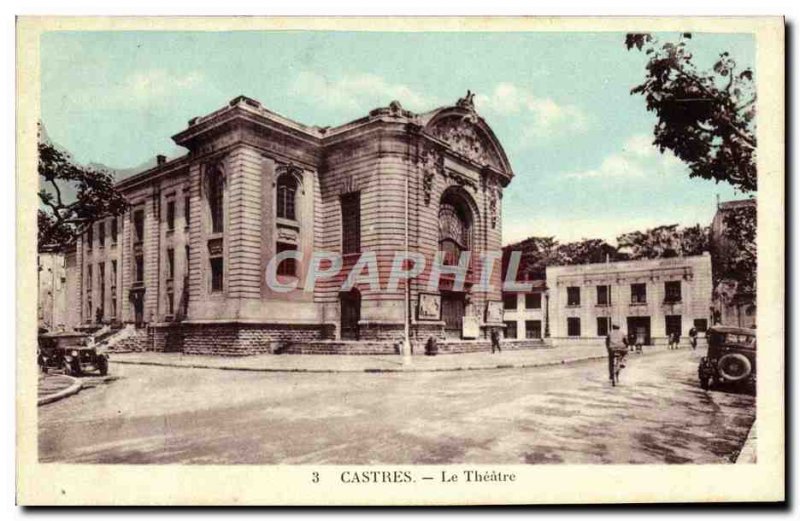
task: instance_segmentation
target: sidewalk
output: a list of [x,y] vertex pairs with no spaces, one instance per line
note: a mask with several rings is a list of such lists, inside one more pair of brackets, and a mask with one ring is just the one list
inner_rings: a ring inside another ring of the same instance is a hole
[[757,451],[756,449],[757,439],[757,420],[751,427],[746,440],[736,460],[736,464],[755,464]]
[[42,405],[56,401],[76,393],[79,391],[82,385],[78,379],[70,376],[62,375],[40,375],[38,383],[38,405]]
[[[111,354],[110,359],[112,363],[190,368],[274,372],[308,372],[319,373],[342,372],[425,372],[543,367],[606,358],[606,352],[603,346],[572,346],[564,347],[506,351],[496,354],[487,352],[430,356],[414,355],[409,364],[405,364],[402,355],[259,355],[239,357],[226,357],[153,352]],[[666,346],[648,346],[642,356],[668,351]],[[641,355],[630,354],[633,359]]]

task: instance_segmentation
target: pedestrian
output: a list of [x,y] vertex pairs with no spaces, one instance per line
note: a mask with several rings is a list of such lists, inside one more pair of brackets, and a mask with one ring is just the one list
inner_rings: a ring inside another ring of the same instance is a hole
[[642,354],[643,350],[642,350],[645,340],[644,333],[642,332],[637,332],[635,335],[635,341],[634,345],[635,349],[635,353]]
[[500,337],[499,333],[497,329],[492,329],[490,334],[491,344],[491,352],[493,355],[496,349],[499,354],[501,352]]
[[673,347],[674,349],[678,349],[679,348],[680,338],[680,334],[676,332],[674,333],[673,334]]
[[697,335],[698,335],[697,331],[695,327],[693,327],[689,330],[688,334],[690,338],[690,342],[692,350],[695,350],[697,346]]

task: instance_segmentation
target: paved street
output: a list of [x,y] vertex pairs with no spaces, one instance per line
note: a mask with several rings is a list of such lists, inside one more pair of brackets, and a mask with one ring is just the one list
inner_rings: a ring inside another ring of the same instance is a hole
[[695,373],[701,352],[682,350],[631,358],[619,388],[611,388],[602,360],[549,368],[417,373],[344,373],[320,374],[266,373],[111,364],[111,372],[120,379],[83,391],[76,396],[40,408],[40,460],[97,463],[287,463],[367,464],[386,463],[716,463],[732,461],[743,444],[755,414],[755,399],[748,394],[700,390]]

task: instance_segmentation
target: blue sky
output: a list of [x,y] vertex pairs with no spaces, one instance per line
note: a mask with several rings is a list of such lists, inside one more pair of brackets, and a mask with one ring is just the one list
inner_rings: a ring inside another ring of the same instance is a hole
[[[270,109],[309,125],[339,125],[397,99],[408,109],[421,112],[453,103],[469,89],[476,93],[476,106],[503,144],[516,174],[503,198],[504,244],[534,235],[553,235],[562,241],[599,237],[610,241],[623,232],[665,224],[709,224],[717,193],[724,200],[743,197],[727,185],[688,177],[685,167],[675,157],[660,154],[651,144],[654,116],[646,112],[643,98],[628,93],[644,77],[644,55],[625,50],[623,33],[377,33],[275,31],[269,32],[56,32],[42,36],[42,119],[51,138],[72,153],[78,161],[123,169],[143,164],[161,152],[173,157],[183,153],[169,138],[184,128],[189,118],[211,112],[239,94],[256,98]],[[697,64],[707,69],[721,51],[728,51],[741,66],[753,66],[756,57],[752,35],[695,34],[691,44]],[[678,35],[659,35],[666,40]]]

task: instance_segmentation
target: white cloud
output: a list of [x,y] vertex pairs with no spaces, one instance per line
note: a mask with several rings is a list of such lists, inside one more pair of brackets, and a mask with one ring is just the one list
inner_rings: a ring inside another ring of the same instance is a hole
[[652,143],[652,137],[644,134],[630,136],[625,142],[620,152],[606,156],[597,168],[564,174],[565,177],[575,179],[584,179],[639,178],[654,174],[665,175],[671,175],[684,172],[685,164],[670,152],[661,153]]
[[296,77],[292,85],[293,92],[300,97],[319,100],[326,106],[336,109],[346,109],[356,111],[366,111],[378,106],[385,106],[394,100],[398,100],[406,108],[418,111],[429,110],[435,106],[436,100],[415,91],[407,85],[390,83],[380,76],[373,74],[365,73],[341,77],[335,79],[312,72],[301,72]]
[[550,98],[538,96],[530,90],[517,86],[511,83],[499,83],[489,95],[481,94],[476,95],[476,104],[479,112],[504,117],[521,117],[522,133],[522,138],[527,141],[532,140],[540,140],[546,137],[559,134],[571,134],[584,132],[588,125],[586,116],[580,108],[574,105],[560,104]]
[[191,72],[183,74],[175,74],[162,68],[134,73],[125,78],[121,86],[120,92],[122,96],[133,101],[150,101],[156,98],[179,94],[200,84],[203,76],[198,72]]

